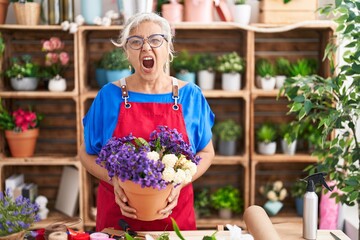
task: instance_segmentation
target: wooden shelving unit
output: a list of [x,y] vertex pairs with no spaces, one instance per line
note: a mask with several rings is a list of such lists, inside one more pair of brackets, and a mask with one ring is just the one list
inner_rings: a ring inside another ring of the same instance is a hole
[[[255,32],[253,28],[231,23],[217,22],[212,24],[180,23],[174,25],[175,35],[174,43],[176,51],[187,49],[190,53],[211,52],[217,55],[234,51],[246,59],[246,69],[242,76],[242,89],[238,91],[221,91],[221,74],[216,75],[215,90],[203,92],[216,115],[217,122],[230,117],[240,123],[244,130],[244,136],[239,142],[237,156],[216,156],[211,167],[204,177],[194,183],[194,189],[209,186],[212,190],[226,183],[238,186],[244,199],[245,207],[254,204],[261,205],[263,200],[256,194],[260,184],[278,177],[284,181],[293,180],[296,173],[300,175],[304,166],[317,161],[305,151],[289,157],[278,152],[273,156],[265,156],[257,154],[255,143],[255,130],[261,122],[272,120],[277,123],[291,120],[291,116],[286,115],[286,100],[283,96],[277,100],[278,90],[264,91],[255,86],[255,60],[262,57],[272,60],[279,56],[294,60],[304,57],[316,57],[320,62],[319,75],[329,76],[329,63],[321,61],[326,44],[334,31],[334,26],[327,21],[275,33]],[[80,188],[78,217],[82,219],[82,223],[76,224],[78,228],[95,228],[95,222],[90,210],[95,204],[95,195],[97,181],[84,170],[79,161],[78,154],[83,134],[82,119],[89,108],[99,89],[95,77],[95,62],[100,59],[103,53],[114,48],[110,40],[118,37],[122,27],[118,26],[105,27],[93,26],[81,26],[76,34],[70,34],[61,30],[60,26],[38,26],[0,25],[0,31],[5,39],[6,47],[4,58],[3,69],[7,67],[11,56],[27,53],[34,55],[34,61],[41,63],[44,59],[44,55],[41,51],[41,41],[55,35],[66,41],[66,49],[71,55],[71,65],[65,76],[68,87],[66,91],[60,93],[50,92],[41,85],[36,92],[13,92],[7,79],[0,84],[0,96],[11,110],[25,103],[34,104],[35,110],[46,116],[41,128],[41,132],[34,157],[23,159],[10,157],[4,137],[0,134],[0,177],[1,181],[0,190],[4,189],[4,181],[10,174],[21,172],[27,173],[52,171],[57,176],[53,183],[58,181],[62,166],[72,166],[79,169]],[[237,216],[232,219],[222,220],[214,216],[209,218],[201,218],[197,220],[197,226],[202,229],[216,229],[217,225],[229,223],[244,226],[241,216]],[[289,214],[282,213],[272,219],[273,222],[298,221],[291,203],[286,202],[290,210]],[[43,182],[39,187],[39,193],[53,200],[58,189],[54,184],[49,188]],[[67,217],[51,209],[49,222],[55,219]],[[256,27],[264,27],[270,32],[273,25],[256,25]],[[45,221],[38,226],[44,226],[49,223]]]

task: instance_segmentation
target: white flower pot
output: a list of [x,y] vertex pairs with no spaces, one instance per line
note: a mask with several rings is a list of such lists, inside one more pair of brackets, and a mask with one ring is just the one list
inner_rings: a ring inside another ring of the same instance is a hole
[[241,24],[248,25],[250,21],[251,13],[251,6],[247,4],[238,4],[233,7],[233,16],[234,22],[240,23]]
[[34,77],[23,77],[21,78],[11,78],[11,85],[14,90],[21,91],[32,91],[37,89],[39,79]]
[[53,78],[49,80],[48,88],[50,91],[59,92],[65,91],[67,86],[66,81],[65,79],[58,75]]
[[258,152],[263,155],[274,155],[276,151],[276,142],[264,143],[266,142],[258,142]]
[[289,144],[283,139],[281,140],[281,144],[282,152],[285,154],[290,155],[294,155],[296,151],[296,145],[297,141],[296,140]]
[[219,217],[222,219],[231,219],[232,215],[232,211],[229,209],[219,209]]
[[222,73],[222,89],[226,91],[239,91],[241,88],[241,77],[240,73]]
[[214,89],[215,79],[215,72],[213,72],[206,70],[202,70],[198,72],[198,83],[199,87],[203,90],[210,90]]
[[276,89],[280,89],[283,85],[286,79],[286,76],[282,75],[277,75],[276,77],[275,75],[276,82],[275,87]]
[[261,88],[264,90],[273,90],[275,87],[276,80],[275,77],[261,77]]

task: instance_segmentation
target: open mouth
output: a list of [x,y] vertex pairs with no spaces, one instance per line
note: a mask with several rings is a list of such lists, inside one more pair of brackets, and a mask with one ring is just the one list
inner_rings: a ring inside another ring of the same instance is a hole
[[142,64],[144,67],[149,69],[153,67],[154,65],[154,59],[151,57],[146,57],[144,58],[143,59]]

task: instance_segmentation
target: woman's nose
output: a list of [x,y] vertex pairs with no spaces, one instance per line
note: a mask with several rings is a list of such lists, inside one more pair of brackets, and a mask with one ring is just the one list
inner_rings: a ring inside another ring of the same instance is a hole
[[145,41],[144,42],[142,48],[142,50],[151,50],[152,48],[148,42],[147,40]]

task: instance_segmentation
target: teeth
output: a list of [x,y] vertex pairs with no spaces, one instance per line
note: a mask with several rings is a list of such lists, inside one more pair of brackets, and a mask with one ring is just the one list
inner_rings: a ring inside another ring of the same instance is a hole
[[150,57],[145,57],[144,60],[152,60],[154,58]]

